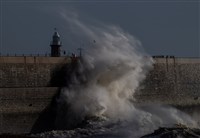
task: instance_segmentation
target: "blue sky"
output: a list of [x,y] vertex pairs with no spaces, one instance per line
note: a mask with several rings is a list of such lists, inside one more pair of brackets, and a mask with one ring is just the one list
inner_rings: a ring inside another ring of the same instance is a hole
[[[200,18],[200,0],[129,0],[125,1],[119,0],[109,0],[105,1],[95,0],[80,0],[82,1],[74,0],[71,1],[65,0],[1,0],[0,6],[1,10],[1,22],[0,20],[1,29],[0,50],[1,54],[8,54],[6,53],[15,54],[41,54],[50,53],[50,46],[49,46],[53,32],[54,32],[53,28],[57,27],[63,44],[62,49],[68,52],[76,52],[78,47],[89,44],[90,42],[84,40],[78,39],[74,36],[70,35],[66,22],[58,14],[60,9],[72,10],[79,14],[80,18],[86,22],[91,20],[102,23],[115,25],[121,27],[124,31],[129,33],[139,39],[141,42],[145,51],[151,55],[173,55],[179,57],[200,57],[200,28],[199,24]],[[72,44],[72,40],[77,43]]]

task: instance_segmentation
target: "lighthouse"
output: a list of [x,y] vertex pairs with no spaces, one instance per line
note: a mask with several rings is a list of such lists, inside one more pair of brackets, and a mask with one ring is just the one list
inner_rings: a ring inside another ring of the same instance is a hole
[[61,55],[61,49],[60,51],[61,44],[60,37],[59,33],[58,33],[56,28],[55,27],[55,31],[53,35],[52,40],[50,44],[51,48],[51,57],[60,57]]

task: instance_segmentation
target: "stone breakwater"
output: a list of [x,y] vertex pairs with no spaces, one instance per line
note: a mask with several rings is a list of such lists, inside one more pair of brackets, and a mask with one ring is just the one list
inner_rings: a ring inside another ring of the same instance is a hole
[[[60,88],[67,79],[64,72],[67,68],[67,65],[72,63],[72,59],[68,57],[0,57],[0,133],[13,133],[17,134],[26,133],[33,133],[51,130],[55,129],[53,122],[55,118],[55,106],[54,99]],[[181,107],[190,106],[198,106],[200,102],[200,58],[175,58],[154,58],[155,64],[154,62],[153,68],[147,75],[145,81],[143,81],[135,94],[136,103],[141,104],[168,104]]]
[[145,81],[141,84],[139,90],[141,90],[136,93],[135,97],[139,99],[141,99],[136,102],[142,103],[146,103],[148,102],[155,103],[168,104],[185,106],[194,105],[198,105],[200,102],[200,58],[154,58],[155,62],[153,66],[153,68],[148,74]]

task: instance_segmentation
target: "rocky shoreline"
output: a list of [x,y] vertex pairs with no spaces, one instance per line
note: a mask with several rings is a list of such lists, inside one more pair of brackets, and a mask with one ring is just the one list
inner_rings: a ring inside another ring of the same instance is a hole
[[140,138],[199,138],[200,136],[200,130],[199,128],[195,128],[181,127],[176,127],[170,128],[162,127],[156,130],[151,134],[146,135]]
[[[106,129],[106,130],[102,128],[97,130],[93,129],[88,130],[80,128],[75,129],[77,130],[59,130],[46,132],[38,134],[18,135],[4,134],[0,135],[0,138],[93,138],[98,137],[105,138],[109,138],[116,137],[113,135],[104,135],[102,134],[106,131],[108,132],[113,130],[111,130]],[[153,133],[140,137],[142,138],[200,138],[200,129],[198,128],[190,128],[186,126],[179,124],[174,127],[161,127],[153,132]]]

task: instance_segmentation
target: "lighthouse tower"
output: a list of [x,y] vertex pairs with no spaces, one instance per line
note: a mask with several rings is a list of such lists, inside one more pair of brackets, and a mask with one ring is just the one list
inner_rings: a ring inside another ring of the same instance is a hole
[[60,35],[58,33],[56,28],[55,27],[55,32],[54,32],[50,46],[51,46],[51,57],[60,57],[61,55],[60,47],[61,47]]

